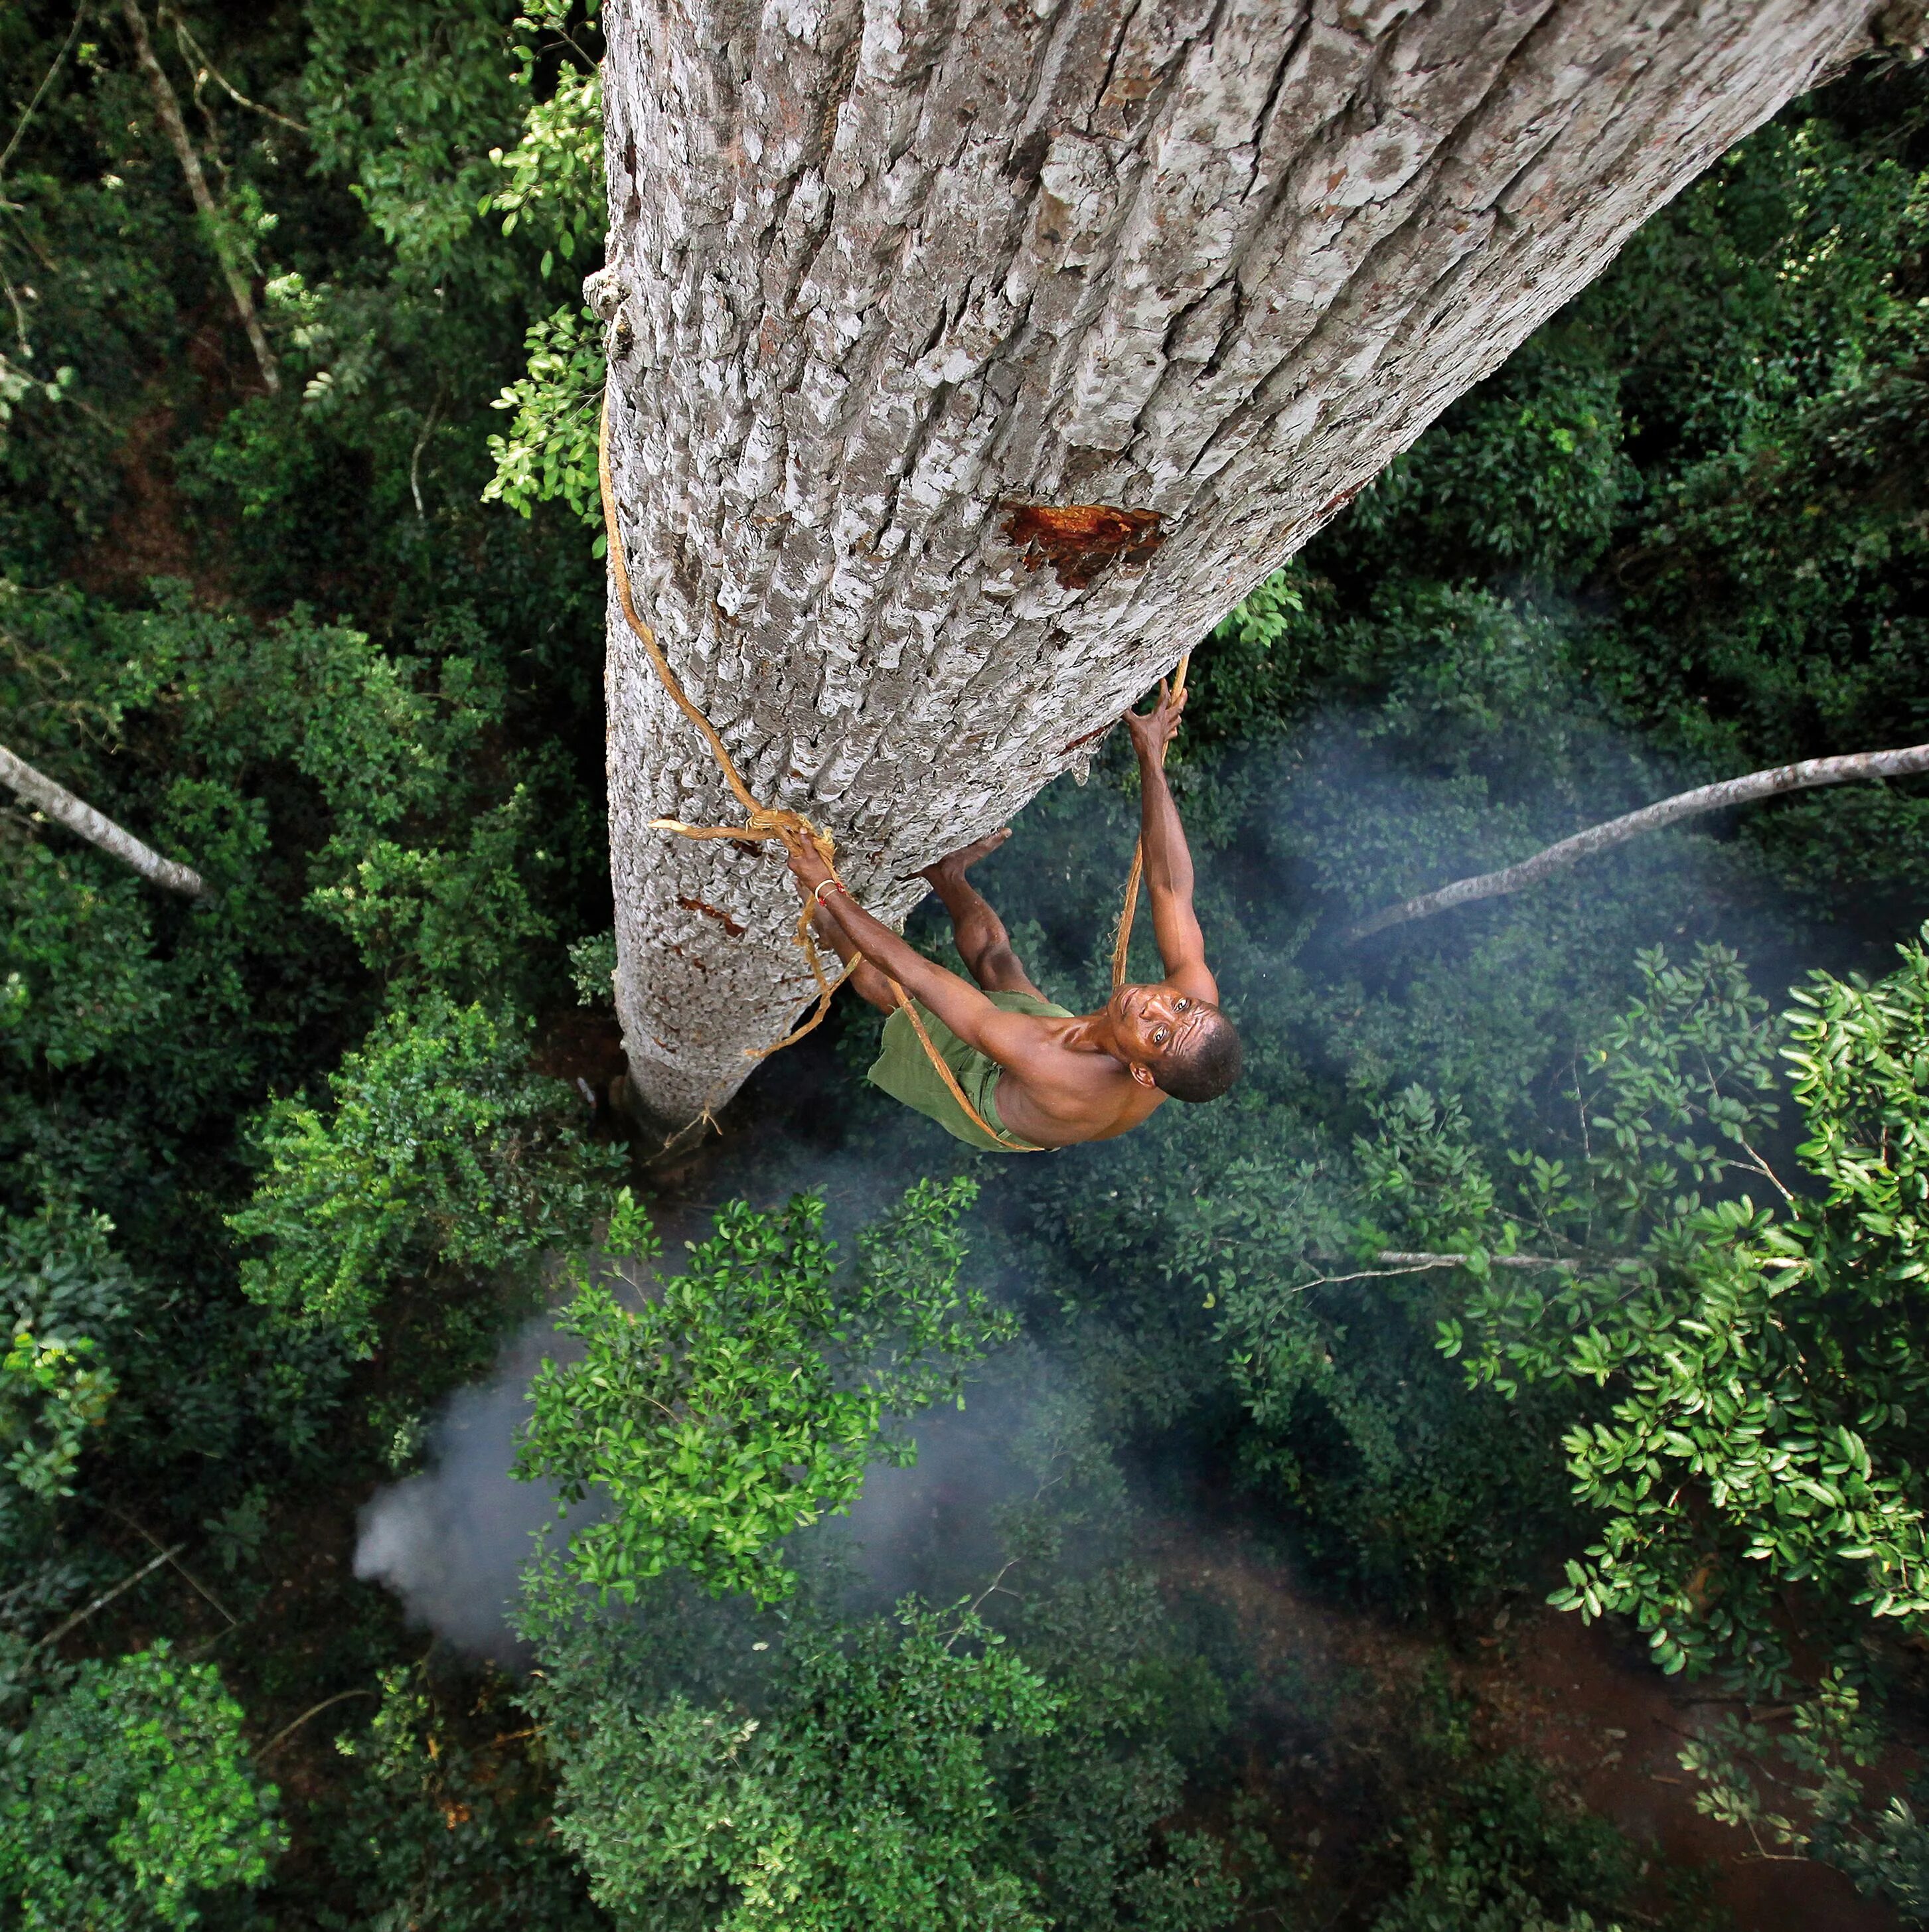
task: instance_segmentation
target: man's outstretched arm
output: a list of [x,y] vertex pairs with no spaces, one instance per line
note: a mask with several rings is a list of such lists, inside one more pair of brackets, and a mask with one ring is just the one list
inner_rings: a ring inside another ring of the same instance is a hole
[[1195,873],[1183,826],[1162,768],[1165,748],[1176,733],[1187,694],[1172,692],[1162,680],[1157,704],[1149,714],[1128,712],[1124,718],[1138,757],[1142,789],[1141,837],[1144,884],[1150,899],[1155,937],[1168,980],[1189,996],[1216,1003],[1216,982],[1206,964],[1203,936],[1193,906]]
[[[825,919],[838,928],[858,954],[893,980],[963,1040],[1006,1066],[1022,1055],[1028,1032],[1036,1023],[995,1006],[981,990],[926,958],[862,908],[847,891],[832,889],[816,899]],[[833,874],[813,845],[786,840],[790,869],[806,898],[813,898]]]

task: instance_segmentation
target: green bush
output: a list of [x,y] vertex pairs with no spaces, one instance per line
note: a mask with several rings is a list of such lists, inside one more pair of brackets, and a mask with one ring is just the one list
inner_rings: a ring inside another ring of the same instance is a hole
[[617,1156],[591,1146],[578,1131],[580,1105],[562,1083],[527,1072],[527,1023],[434,995],[390,1015],[328,1081],[333,1107],[326,1114],[301,1100],[275,1102],[258,1124],[256,1143],[265,1168],[249,1206],[228,1219],[236,1234],[266,1250],[242,1262],[244,1291],[290,1322],[324,1330],[354,1354],[372,1354],[379,1340],[378,1309],[398,1277],[484,1273],[531,1268],[544,1250],[579,1242],[586,1233],[600,1182],[618,1163]]
[[58,1932],[82,1926],[105,1932],[140,1932],[158,1922],[179,1927],[196,1923],[207,1892],[259,1886],[286,1840],[275,1818],[276,1791],[254,1778],[240,1729],[242,1714],[212,1665],[182,1665],[165,1640],[116,1661],[83,1664],[70,1690],[40,1700],[0,1760],[0,1888],[26,1928]]
[[[578,1264],[575,1296],[558,1325],[586,1344],[580,1362],[545,1362],[532,1385],[532,1410],[516,1474],[556,1482],[566,1506],[598,1491],[609,1514],[569,1536],[569,1568],[600,1595],[633,1598],[640,1583],[674,1565],[716,1594],[743,1589],[766,1603],[789,1595],[796,1578],[772,1546],[790,1532],[849,1507],[870,1460],[914,1460],[915,1444],[887,1432],[887,1422],[960,1392],[963,1371],[1016,1330],[976,1288],[958,1288],[964,1252],[956,1222],[977,1191],[969,1180],[917,1184],[882,1225],[859,1234],[856,1268],[844,1271],[822,1232],[823,1202],[803,1196],[768,1214],[734,1202],[719,1213],[712,1237],[693,1249],[688,1271],[647,1290],[632,1282],[624,1298]],[[657,1252],[653,1234],[626,1189],[604,1240],[617,1263],[648,1263]]]

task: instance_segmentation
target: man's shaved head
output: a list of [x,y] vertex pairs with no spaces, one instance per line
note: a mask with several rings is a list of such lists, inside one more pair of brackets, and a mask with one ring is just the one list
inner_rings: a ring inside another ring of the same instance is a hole
[[1184,1102],[1202,1102],[1220,1098],[1237,1082],[1243,1069],[1243,1050],[1237,1030],[1218,1008],[1202,1006],[1196,1020],[1150,1068],[1154,1082],[1165,1094]]

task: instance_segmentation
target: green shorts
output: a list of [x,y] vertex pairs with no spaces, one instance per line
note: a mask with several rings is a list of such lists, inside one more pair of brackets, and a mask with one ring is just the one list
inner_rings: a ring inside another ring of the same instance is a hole
[[[1018,1150],[985,1134],[962,1108],[932,1062],[902,1007],[891,1013],[884,1026],[880,1052],[867,1075],[872,1084],[934,1121],[954,1137],[974,1148],[1009,1153]],[[916,1003],[918,1016],[962,1089],[988,1124],[1003,1129],[994,1096],[1001,1068],[998,1062],[963,1040],[921,1003]],[[1067,1009],[1031,994],[999,991],[986,995],[1001,1010],[1045,1017],[1074,1017]]]

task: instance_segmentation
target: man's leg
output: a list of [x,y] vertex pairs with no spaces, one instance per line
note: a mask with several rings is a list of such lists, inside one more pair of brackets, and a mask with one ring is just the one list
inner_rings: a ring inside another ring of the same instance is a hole
[[958,949],[971,974],[986,992],[1018,992],[1042,998],[1012,951],[1006,928],[993,908],[969,882],[965,874],[969,867],[1001,844],[1011,834],[1005,826],[926,868],[919,874],[929,881],[942,900],[951,918]]

